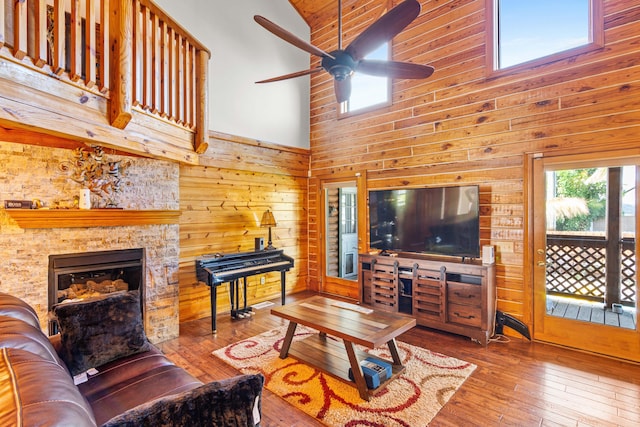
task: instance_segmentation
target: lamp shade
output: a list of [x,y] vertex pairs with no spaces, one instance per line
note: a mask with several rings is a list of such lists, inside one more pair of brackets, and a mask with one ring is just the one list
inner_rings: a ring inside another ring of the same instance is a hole
[[277,224],[275,219],[271,211],[267,209],[263,214],[260,224],[261,227],[275,227]]

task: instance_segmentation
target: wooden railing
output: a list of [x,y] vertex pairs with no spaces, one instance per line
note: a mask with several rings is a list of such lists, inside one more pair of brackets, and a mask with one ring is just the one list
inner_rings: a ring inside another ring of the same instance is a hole
[[150,0],[0,0],[0,48],[22,64],[37,69],[110,99],[109,119],[112,126],[123,130],[131,119],[133,108],[193,131],[195,152],[202,153],[208,146],[207,79],[210,51]]

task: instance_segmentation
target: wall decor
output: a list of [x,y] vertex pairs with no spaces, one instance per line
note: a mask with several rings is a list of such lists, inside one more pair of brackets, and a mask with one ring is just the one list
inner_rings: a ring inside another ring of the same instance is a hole
[[99,146],[92,146],[88,148],[81,147],[74,150],[72,160],[60,162],[60,170],[71,180],[81,185],[83,189],[88,189],[93,196],[91,206],[99,208],[118,208],[117,196],[125,185],[131,184],[125,180],[126,170],[130,165],[130,161],[116,160],[110,159],[104,152],[103,148]]

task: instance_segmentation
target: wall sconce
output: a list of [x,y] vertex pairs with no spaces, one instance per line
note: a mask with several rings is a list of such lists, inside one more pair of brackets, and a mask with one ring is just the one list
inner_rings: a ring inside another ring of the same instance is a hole
[[262,227],[269,227],[268,242],[268,246],[264,250],[272,250],[276,248],[272,244],[271,226],[272,227],[278,226],[277,225],[276,221],[271,211],[267,209],[263,214],[260,225]]

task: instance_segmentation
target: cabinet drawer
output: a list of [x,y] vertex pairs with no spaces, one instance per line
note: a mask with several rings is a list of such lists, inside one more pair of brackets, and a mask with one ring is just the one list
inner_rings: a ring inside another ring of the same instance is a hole
[[482,293],[482,289],[480,285],[476,285],[453,282],[447,282],[447,292],[448,302],[452,304],[457,304],[468,305],[478,307],[482,305],[481,297]]
[[476,307],[467,305],[450,303],[448,306],[448,321],[454,323],[477,327],[481,327],[482,323],[480,307]]

